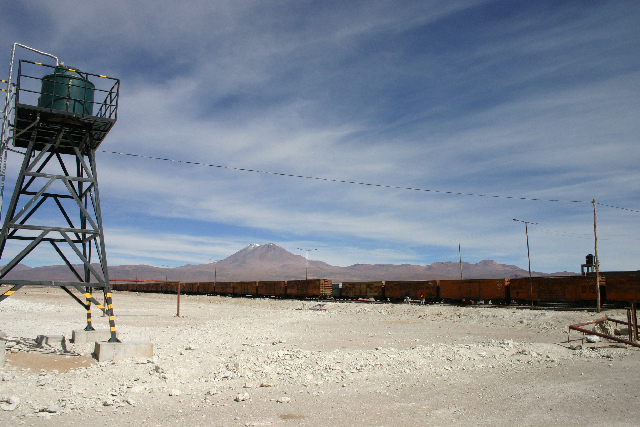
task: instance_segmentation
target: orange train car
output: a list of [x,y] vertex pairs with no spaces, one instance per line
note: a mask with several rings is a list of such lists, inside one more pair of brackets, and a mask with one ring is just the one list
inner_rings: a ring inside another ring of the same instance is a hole
[[385,282],[381,281],[374,281],[370,282],[343,282],[342,285],[341,297],[351,299],[366,299],[370,298],[381,299],[384,297],[384,290]]
[[[532,300],[535,302],[580,302],[591,301],[595,302],[597,298],[595,277],[575,276],[560,276],[556,277],[539,277],[510,279],[510,296],[513,301],[528,302]],[[604,288],[604,281],[601,277],[601,283]]]
[[218,295],[232,295],[234,292],[234,283],[232,282],[222,282],[218,281],[215,285],[215,294]]
[[325,279],[311,279],[307,280],[292,280],[286,282],[286,297],[303,298],[327,298],[332,296],[332,281]]
[[214,295],[215,293],[215,282],[200,282],[199,285],[199,289],[200,293],[208,295]]
[[465,280],[439,280],[440,293],[439,297],[443,299],[454,300],[490,300],[496,302],[507,301],[509,298],[510,279],[469,279]]
[[431,281],[385,281],[384,290],[384,297],[397,300],[406,298],[407,294],[412,299],[419,299],[423,297],[427,300],[434,300],[438,298],[438,281],[433,280]]
[[233,282],[233,294],[239,296],[256,295],[257,289],[257,281],[241,281],[239,282]]
[[162,291],[161,292],[174,294],[177,293],[178,282],[172,282],[168,283],[163,283],[161,287]]
[[629,275],[627,276],[606,276],[606,300],[610,302],[622,303],[623,302],[640,302],[640,276],[634,275]]
[[263,297],[286,297],[286,281],[259,281],[257,285],[256,295]]
[[186,294],[198,294],[202,293],[200,287],[200,283],[198,282],[191,282],[187,283],[183,283],[183,293]]

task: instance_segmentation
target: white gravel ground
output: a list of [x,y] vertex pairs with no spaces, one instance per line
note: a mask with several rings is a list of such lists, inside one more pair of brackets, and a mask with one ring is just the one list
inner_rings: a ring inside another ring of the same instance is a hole
[[[176,296],[115,292],[113,298],[117,330],[123,341],[151,341],[154,346],[154,358],[97,363],[91,356],[93,344],[70,344],[71,330],[85,328],[85,309],[59,289],[25,288],[0,304],[0,330],[6,334],[6,364],[0,371],[0,422],[2,426],[302,426],[561,426],[582,425],[637,426],[640,418],[638,406],[640,354],[639,348],[602,342],[587,344],[575,331],[567,343],[567,326],[604,315],[626,320],[625,310],[615,310],[600,314],[584,311],[548,311],[501,307],[354,303],[188,296],[181,296],[181,317],[176,317]],[[37,348],[34,339],[41,334],[67,336],[66,348]],[[94,326],[106,330],[108,321],[94,308]]]

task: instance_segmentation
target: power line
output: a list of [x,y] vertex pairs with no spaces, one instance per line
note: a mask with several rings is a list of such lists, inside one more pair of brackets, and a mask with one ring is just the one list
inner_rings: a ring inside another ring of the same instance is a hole
[[[437,193],[468,196],[494,198],[535,201],[557,202],[568,203],[593,203],[590,201],[534,198],[510,196],[480,194],[459,192],[398,186],[368,183],[310,176],[299,175],[242,168],[210,164],[199,162],[156,157],[130,153],[125,153],[112,151],[96,150],[104,153],[121,155],[140,158],[186,164],[240,171],[267,174],[288,177],[298,178],[322,181],[385,188]],[[640,213],[640,210],[631,209],[600,203],[595,203],[598,205],[638,213]]]

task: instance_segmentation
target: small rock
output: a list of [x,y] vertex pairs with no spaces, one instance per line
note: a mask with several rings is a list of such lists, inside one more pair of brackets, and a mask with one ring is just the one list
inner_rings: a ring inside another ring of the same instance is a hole
[[128,398],[124,401],[128,404],[132,406],[135,406],[135,400],[131,398]]
[[287,397],[288,396],[283,396],[276,400],[276,402],[281,403],[289,403],[291,402],[291,398]]
[[600,342],[600,337],[595,335],[586,335],[585,340],[586,342],[591,343],[595,343]]
[[249,400],[250,397],[248,393],[241,393],[235,396],[234,400],[237,402]]
[[181,391],[178,389],[172,389],[169,393],[170,396],[177,396],[181,395]]
[[52,413],[56,413],[60,411],[60,409],[58,405],[54,404],[42,410],[42,412]]
[[20,402],[20,399],[16,396],[11,396],[9,397],[0,399],[0,408],[4,411],[12,411],[16,409]]
[[141,393],[145,390],[144,386],[138,385],[134,385],[136,386],[131,387],[130,392],[133,393]]
[[216,389],[212,389],[206,392],[207,395],[211,395],[211,396],[220,394],[220,391]]

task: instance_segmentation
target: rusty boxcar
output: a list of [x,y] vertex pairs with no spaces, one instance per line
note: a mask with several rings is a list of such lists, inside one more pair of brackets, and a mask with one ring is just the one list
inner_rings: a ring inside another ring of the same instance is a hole
[[640,302],[640,276],[632,275],[628,276],[610,276],[606,277],[606,300],[609,301],[618,303],[629,302]]
[[348,299],[366,299],[370,298],[381,299],[384,297],[384,286],[385,282],[381,281],[376,281],[372,282],[342,282],[342,288],[341,297]]
[[286,281],[259,281],[257,284],[257,288],[256,295],[264,297],[286,297]]
[[215,285],[215,291],[216,295],[232,295],[234,291],[234,283],[232,282],[223,282],[217,281]]
[[464,280],[439,280],[440,292],[439,297],[446,300],[481,300],[499,302],[507,301],[509,296],[509,291],[510,279],[468,279]]
[[418,299],[423,297],[427,300],[436,300],[438,297],[438,281],[433,280],[431,281],[385,281],[384,290],[384,296],[393,300],[398,300],[406,298],[407,294],[412,299]]
[[556,277],[539,277],[510,279],[510,296],[512,300],[523,303],[532,301],[541,303],[556,302],[584,302],[591,301],[595,302],[597,298],[595,278],[582,276],[560,276]]
[[252,295],[256,295],[257,287],[257,281],[242,281],[238,282],[233,282],[233,294],[240,296]]
[[303,298],[327,298],[332,296],[332,281],[324,279],[310,279],[308,280],[292,280],[286,282],[286,297]]

